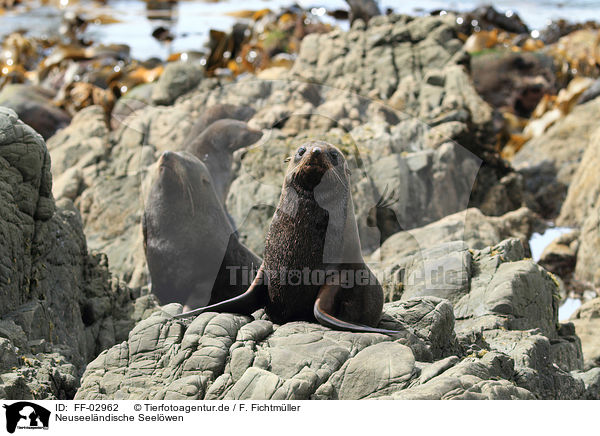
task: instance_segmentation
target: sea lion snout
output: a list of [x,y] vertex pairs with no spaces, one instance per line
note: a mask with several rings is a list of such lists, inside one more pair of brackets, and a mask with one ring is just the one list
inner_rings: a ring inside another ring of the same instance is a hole
[[[307,142],[297,149],[294,157],[290,163],[288,171],[291,180],[295,179],[301,188],[311,190],[315,188],[321,181],[324,175],[329,171],[340,172],[339,164],[343,162],[343,157],[340,151],[332,145],[322,141]],[[343,176],[335,177],[336,180],[343,180]]]
[[171,173],[177,172],[177,157],[176,153],[169,151],[164,151],[161,155],[158,161],[157,172],[157,176],[163,179],[167,176],[167,179],[171,178],[170,172]]
[[174,153],[170,151],[166,151],[164,152],[163,152],[159,159],[159,167],[163,167],[169,165],[173,158]]
[[312,147],[307,155],[307,166],[312,167],[317,166],[322,168],[326,168],[329,166],[327,161],[322,154],[322,151],[320,147]]

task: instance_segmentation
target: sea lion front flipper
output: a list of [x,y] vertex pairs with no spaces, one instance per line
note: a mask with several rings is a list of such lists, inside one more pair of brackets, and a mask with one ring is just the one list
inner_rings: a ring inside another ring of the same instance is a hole
[[390,334],[396,334],[401,332],[391,330],[381,329],[359,324],[356,324],[338,319],[332,314],[335,303],[335,298],[341,287],[340,285],[336,285],[324,284],[320,289],[314,305],[313,312],[316,320],[321,324],[332,329],[356,332]]
[[256,310],[264,306],[266,302],[268,294],[268,288],[265,279],[264,264],[261,264],[256,276],[248,289],[242,294],[233,298],[211,305],[175,315],[173,318],[180,318],[198,315],[205,312],[225,312],[249,315]]

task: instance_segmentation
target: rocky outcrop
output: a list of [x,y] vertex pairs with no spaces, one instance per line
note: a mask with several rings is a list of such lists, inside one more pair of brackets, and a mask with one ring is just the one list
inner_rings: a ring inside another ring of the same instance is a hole
[[79,378],[86,364],[102,350],[126,338],[135,321],[141,319],[146,308],[154,307],[152,297],[142,296],[139,290],[128,289],[120,280],[110,278],[106,256],[88,253],[80,215],[69,200],[62,200],[56,207],[51,192],[50,156],[42,138],[29,127],[20,121],[12,110],[0,107],[0,232],[3,241],[0,250],[0,286],[2,290],[0,309],[0,398],[21,399],[35,399],[72,398],[79,384]]
[[582,226],[587,218],[594,214],[600,195],[600,176],[598,169],[600,162],[600,129],[594,129],[590,134],[589,142],[573,177],[565,200],[562,206],[557,222],[560,225],[577,227]]
[[152,91],[151,97],[153,102],[160,105],[170,105],[180,96],[196,87],[202,78],[203,70],[200,66],[189,62],[176,62],[167,64],[164,72],[158,80]]
[[579,280],[590,283],[596,287],[600,286],[600,261],[597,254],[600,247],[600,204],[597,200],[600,196],[600,177],[598,173],[600,146],[600,130],[596,129],[592,135],[568,190],[567,194],[556,223],[563,226],[577,227],[581,229],[580,243],[577,252],[577,257],[575,269],[575,277]]
[[454,241],[462,241],[465,247],[473,249],[482,249],[487,246],[494,245],[505,239],[512,237],[519,238],[527,254],[528,250],[528,240],[534,231],[540,231],[544,226],[540,217],[526,208],[522,208],[499,217],[490,217],[483,215],[477,208],[470,208],[465,211],[449,215],[440,220],[423,227],[396,233],[384,242],[381,247],[369,257],[370,262],[383,273],[397,269],[398,265],[412,261],[414,256],[420,256],[423,251],[437,246],[442,243],[450,243]]
[[[72,199],[81,211],[89,246],[106,253],[115,272],[133,287],[147,284],[140,227],[140,218],[145,195],[143,188],[149,167],[164,150],[178,150],[198,118],[214,105],[234,105],[255,111],[248,125],[263,132],[263,139],[254,147],[238,151],[234,157],[233,182],[225,205],[238,227],[241,241],[260,255],[265,233],[279,196],[283,174],[282,160],[306,139],[318,137],[341,147],[352,168],[353,195],[362,246],[368,255],[393,233],[423,226],[466,208],[469,203],[480,206],[486,215],[501,215],[522,205],[520,176],[509,171],[491,144],[492,109],[478,96],[464,66],[469,61],[456,34],[455,21],[448,17],[426,17],[418,19],[393,15],[374,17],[367,26],[359,19],[349,32],[334,31],[323,35],[312,34],[305,37],[293,69],[276,80],[259,80],[247,76],[230,83],[208,78],[198,80],[198,67],[184,63],[170,65],[157,84],[148,85],[116,103],[117,121],[112,132],[103,127],[100,109],[92,107],[80,112],[71,124],[48,142],[57,174],[62,174],[54,194]],[[153,103],[169,104],[173,106],[152,106]],[[160,92],[170,97],[156,99]]]
[[570,320],[575,326],[576,333],[581,339],[585,367],[590,368],[600,366],[600,338],[598,334],[600,330],[600,298],[596,298],[585,303],[573,314]]
[[[494,150],[492,109],[479,97],[468,75],[468,61],[451,16],[415,18],[395,15],[373,17],[367,25],[357,19],[350,31],[306,36],[292,71],[276,73],[279,80],[259,80],[245,75],[230,83],[201,77],[199,68],[181,62],[169,67],[158,83],[134,90],[114,108],[119,117],[109,129],[102,109],[93,105],[79,112],[71,124],[48,141],[56,182],[53,191],[62,204],[78,207],[90,248],[105,252],[113,272],[135,289],[147,283],[140,221],[152,166],[163,151],[181,149],[185,138],[210,107],[229,105],[248,109],[248,124],[264,134],[259,144],[236,151],[233,157],[233,181],[225,202],[243,243],[261,254],[265,233],[280,194],[285,159],[305,140],[317,137],[339,146],[350,165],[355,212],[364,254],[384,285],[387,301],[380,327],[398,330],[397,336],[332,331],[317,324],[299,322],[276,326],[260,310],[251,316],[207,313],[192,320],[173,320],[182,307],[169,304],[143,320],[125,337],[124,332],[153,305],[151,298],[133,291],[116,280],[108,292],[127,295],[126,301],[113,298],[123,311],[118,313],[103,299],[84,304],[94,286],[104,289],[104,279],[92,280],[93,271],[85,274],[79,303],[84,332],[102,317],[103,325],[123,319],[112,336],[98,327],[97,349],[86,351],[74,366],[77,371],[89,357],[118,341],[124,341],[103,352],[88,365],[76,397],[80,399],[197,399],[522,398],[591,398],[598,394],[598,373],[584,370],[581,346],[572,324],[557,322],[558,281],[529,258],[527,240],[545,224],[523,204],[541,205],[539,189],[547,189],[536,170],[513,173]],[[532,202],[522,193],[524,186],[538,197]],[[7,351],[3,366],[13,365],[13,353]],[[82,259],[107,259],[87,255],[83,238]]]
[[547,217],[556,217],[559,213],[563,214],[561,207],[571,184],[575,179],[580,177],[576,176],[580,162],[586,161],[584,154],[591,143],[592,135],[596,129],[595,120],[600,112],[600,99],[596,99],[575,107],[572,112],[549,128],[544,134],[528,141],[515,156],[512,163],[519,172],[523,174],[525,190],[532,194],[539,208],[538,212]]
[[[230,314],[205,313],[191,320],[174,320],[171,316],[181,311],[181,305],[168,305],[137,325],[126,341],[104,352],[87,367],[76,399],[418,399],[464,398],[484,399],[582,398],[596,390],[595,374],[582,371],[581,345],[571,324],[559,325],[557,321],[557,285],[550,275],[530,260],[523,259],[523,248],[515,238],[495,246],[476,251],[446,249],[446,258],[461,256],[467,263],[446,270],[452,279],[462,273],[464,278],[437,288],[428,282],[417,297],[405,288],[401,300],[385,305],[381,327],[398,330],[395,336],[332,331],[317,324],[298,322],[276,325],[269,321],[261,309],[250,317]],[[444,257],[440,250],[422,254],[427,266]],[[453,265],[452,261],[442,261],[440,265]]]
[[600,286],[600,259],[598,256],[598,251],[600,248],[600,205],[598,205],[585,220],[582,228],[575,270],[575,276],[581,280],[587,281],[597,288]]

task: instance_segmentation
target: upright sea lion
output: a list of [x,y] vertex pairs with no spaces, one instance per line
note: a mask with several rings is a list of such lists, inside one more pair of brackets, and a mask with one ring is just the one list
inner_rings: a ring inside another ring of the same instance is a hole
[[250,288],[239,297],[175,316],[182,317],[209,311],[227,311],[248,314],[263,305],[272,321],[279,323],[300,320],[315,321],[335,329],[363,332],[392,333],[397,332],[376,328],[381,318],[383,302],[383,292],[380,284],[362,258],[350,189],[348,166],[341,152],[334,146],[322,141],[312,141],[301,146],[290,160],[277,209],[273,217],[266,240],[264,260]]
[[209,172],[204,164],[194,156],[186,152],[164,152],[159,160],[157,173],[148,196],[143,217],[143,231],[145,252],[152,282],[152,291],[162,304],[178,302],[190,308],[199,307],[225,300],[241,294],[249,287],[248,272],[260,265],[261,260],[239,241],[214,190]]
[[253,144],[263,136],[261,131],[250,129],[247,124],[241,121],[230,119],[223,119],[214,122],[203,131],[203,133],[184,144],[183,149],[191,153],[204,162],[210,172],[215,190],[219,199],[224,204],[231,181],[231,172],[233,152],[239,149]]

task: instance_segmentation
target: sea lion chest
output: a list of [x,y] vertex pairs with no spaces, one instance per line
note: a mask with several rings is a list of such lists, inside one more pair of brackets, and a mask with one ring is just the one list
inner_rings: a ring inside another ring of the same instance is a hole
[[265,245],[264,262],[265,271],[268,281],[269,299],[266,306],[266,312],[274,322],[281,323],[297,320],[313,320],[313,307],[320,287],[318,271],[324,271],[323,256],[324,244],[329,218],[328,212],[317,204],[312,196],[300,196],[288,212],[280,205],[273,217]]

